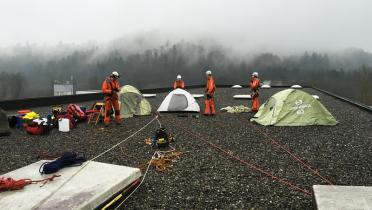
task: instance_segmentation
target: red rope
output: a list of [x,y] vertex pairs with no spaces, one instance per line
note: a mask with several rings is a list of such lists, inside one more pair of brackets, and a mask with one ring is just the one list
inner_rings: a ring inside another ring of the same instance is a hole
[[39,187],[41,187],[47,183],[49,181],[53,181],[54,179],[55,178],[61,176],[59,175],[52,175],[54,176],[44,179],[40,180],[36,180],[34,181],[30,179],[24,179],[16,180],[9,177],[8,178],[2,177],[0,179],[0,192],[2,191],[17,190],[22,189],[26,186],[30,184],[36,183],[43,182],[42,186]]
[[[260,129],[256,126],[250,123],[248,123],[249,125],[262,134],[268,139],[272,142],[271,143],[277,146],[282,149],[291,156],[291,157],[302,165],[309,170],[314,174],[321,178],[322,180],[331,185],[333,185],[333,183],[323,176],[316,170],[312,169],[315,167],[312,167],[297,156],[293,153],[287,148],[279,143],[279,142],[275,140],[266,133]],[[223,128],[224,127],[226,126],[219,122],[216,123],[220,124]]]
[[212,143],[204,138],[203,138],[201,134],[196,132],[198,134],[192,133],[194,132],[190,130],[188,131],[183,130],[188,133],[189,133],[195,137],[199,140],[210,146],[215,149],[222,152],[228,156],[253,169],[273,179],[277,180],[281,183],[285,185],[289,186],[298,191],[311,196],[312,194],[307,190],[303,188],[299,187],[294,184],[293,184],[287,180],[284,179],[274,175],[273,174],[262,169],[257,166],[247,162],[247,161],[241,159],[237,156],[232,155],[231,153],[217,145]]
[[275,140],[266,133],[253,124],[249,123],[249,125],[255,129],[255,130],[260,132],[261,133],[268,139],[272,142],[271,143],[277,146],[282,149],[286,152],[295,160],[301,164],[306,168],[319,177],[324,181],[331,185],[333,185],[333,183],[323,176],[316,170],[313,169],[310,165],[306,163],[301,159],[293,153],[288,149]]
[[39,152],[37,158],[40,160],[52,160],[56,159],[62,155],[62,153],[50,154],[47,152],[49,151],[43,150]]
[[47,182],[52,181],[57,177],[59,177],[62,175],[53,175],[53,176],[43,179],[39,180],[35,180],[31,182],[34,183],[38,183],[43,182],[43,183],[40,187],[44,186]]
[[0,191],[17,190],[25,188],[23,187],[30,184],[33,182],[29,179],[25,179],[15,180],[11,178],[9,178],[1,177],[0,182]]

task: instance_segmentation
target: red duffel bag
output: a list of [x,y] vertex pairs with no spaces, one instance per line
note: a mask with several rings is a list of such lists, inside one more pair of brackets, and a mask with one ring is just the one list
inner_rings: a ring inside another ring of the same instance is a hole
[[50,127],[47,125],[39,125],[39,124],[35,122],[32,122],[28,123],[26,127],[26,131],[28,134],[35,135],[41,135],[48,134],[50,130]]
[[87,119],[87,116],[84,111],[83,112],[79,105],[73,104],[69,104],[67,108],[67,114],[69,114],[73,116],[73,117],[79,121],[83,121]]

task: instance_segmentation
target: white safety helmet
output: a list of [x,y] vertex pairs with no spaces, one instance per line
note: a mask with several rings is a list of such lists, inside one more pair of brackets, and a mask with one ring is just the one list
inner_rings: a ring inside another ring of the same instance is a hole
[[252,75],[253,76],[258,77],[258,73],[257,72],[253,72]]
[[177,75],[177,80],[178,80],[182,79],[181,75]]
[[113,71],[111,75],[112,76],[116,78],[119,78],[120,76],[118,72],[117,71]]
[[206,70],[206,75],[212,75],[212,73],[209,69],[207,72]]

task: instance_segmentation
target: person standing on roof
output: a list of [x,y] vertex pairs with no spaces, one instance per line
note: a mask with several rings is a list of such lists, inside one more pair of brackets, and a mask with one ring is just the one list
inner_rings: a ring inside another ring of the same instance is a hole
[[253,72],[251,76],[251,79],[249,85],[252,92],[251,93],[252,104],[251,111],[254,112],[258,112],[259,106],[259,99],[258,101],[259,94],[260,80],[258,78],[258,74],[257,72]]
[[208,70],[207,72],[206,70],[207,81],[205,91],[205,106],[204,115],[209,116],[214,115],[215,113],[214,95],[216,88],[214,80],[212,76],[212,72]]
[[177,75],[176,81],[174,82],[173,87],[175,89],[179,88],[181,89],[185,89],[185,85],[183,80],[182,79],[181,75]]
[[112,107],[114,107],[115,115],[115,120],[116,124],[120,125],[120,109],[118,99],[118,93],[120,90],[120,86],[118,80],[119,76],[120,77],[118,72],[114,71],[105,79],[105,80],[102,85],[102,91],[105,97],[104,96],[105,104],[105,110],[104,123],[106,127],[109,125],[110,119],[110,114]]

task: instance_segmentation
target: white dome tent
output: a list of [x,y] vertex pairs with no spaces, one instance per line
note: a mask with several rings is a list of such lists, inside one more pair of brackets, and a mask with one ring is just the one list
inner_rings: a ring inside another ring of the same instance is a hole
[[170,92],[163,101],[159,107],[157,111],[160,112],[200,112],[200,108],[194,97],[188,92],[182,89],[178,88]]

